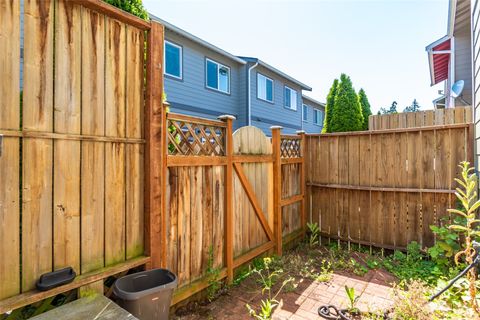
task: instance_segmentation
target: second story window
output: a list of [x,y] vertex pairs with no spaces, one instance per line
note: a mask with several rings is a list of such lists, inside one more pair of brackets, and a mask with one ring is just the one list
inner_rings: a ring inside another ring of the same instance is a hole
[[304,122],[307,122],[308,120],[308,112],[309,108],[308,105],[304,104],[302,106],[303,110],[302,108],[302,117]]
[[315,109],[314,110],[314,123],[317,125],[321,126],[323,121],[323,112],[321,110]]
[[286,86],[285,87],[285,107],[296,111],[297,109],[297,92],[294,90]]
[[269,102],[273,102],[273,80],[259,73],[257,73],[257,97],[262,100],[268,101]]
[[165,40],[165,59],[164,66],[165,64],[165,69],[164,73],[175,78],[182,79],[182,47],[171,42]]
[[207,88],[213,89],[225,93],[230,94],[230,68],[226,66],[209,59],[206,59],[206,84]]

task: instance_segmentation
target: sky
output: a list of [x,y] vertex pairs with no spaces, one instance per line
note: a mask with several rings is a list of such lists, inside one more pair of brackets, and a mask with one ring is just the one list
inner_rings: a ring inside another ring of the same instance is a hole
[[447,30],[448,0],[256,0],[233,1],[229,0],[143,0],[145,8],[155,15],[235,55],[251,56],[259,58],[313,88],[312,92],[303,93],[324,102],[332,83],[342,72],[350,76],[356,90],[363,88],[366,92],[374,113],[381,107],[387,107],[397,100],[399,112],[416,98],[423,109],[433,109],[432,100],[438,97],[438,90],[444,89],[441,84],[431,87],[427,55],[425,49],[427,45],[445,35]]

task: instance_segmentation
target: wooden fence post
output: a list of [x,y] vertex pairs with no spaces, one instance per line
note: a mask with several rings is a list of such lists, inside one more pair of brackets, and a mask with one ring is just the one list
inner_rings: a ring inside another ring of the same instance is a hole
[[162,122],[164,109],[162,105],[163,83],[163,47],[164,29],[162,25],[158,23],[152,22],[152,27],[148,34],[147,43],[147,66],[146,70],[147,76],[146,101],[145,108],[145,137],[146,141],[145,160],[145,209],[144,213],[145,219],[145,254],[151,258],[146,268],[157,268],[161,266],[161,253],[158,246],[161,242],[161,216],[162,204],[161,200],[162,194],[162,163],[160,158],[162,154],[162,144],[166,143],[162,140],[165,135],[164,128],[162,128]]
[[281,155],[280,145],[281,141],[281,131],[282,127],[278,126],[273,126],[270,128],[272,131],[272,142],[273,160],[274,158],[273,167],[273,189],[274,197],[273,195],[274,203],[274,233],[276,245],[276,254],[280,256],[282,255],[282,212],[281,201],[282,195],[281,193],[282,189],[281,182],[282,184]]
[[305,192],[306,188],[305,183],[305,157],[307,153],[306,150],[306,140],[305,131],[301,130],[296,133],[301,136],[300,149],[301,162],[300,165],[300,192],[302,196],[302,199],[300,203],[301,224],[302,232],[302,237],[306,236],[305,235],[306,227],[305,200]]
[[218,117],[219,120],[225,121],[227,125],[226,130],[226,150],[227,164],[225,170],[225,210],[226,214],[225,221],[225,253],[227,272],[227,281],[230,285],[233,281],[234,261],[234,243],[233,245],[234,233],[233,208],[233,131],[232,124],[236,117],[229,115],[223,115]]
[[160,251],[161,259],[161,268],[167,268],[168,236],[167,232],[168,228],[167,223],[167,182],[168,184],[167,178],[168,166],[167,168],[168,147],[169,141],[167,137],[168,128],[167,121],[167,114],[169,110],[170,104],[164,101],[162,111],[161,127],[163,128],[162,133],[161,156],[160,154],[161,166],[161,183],[162,181],[161,190],[161,253]]

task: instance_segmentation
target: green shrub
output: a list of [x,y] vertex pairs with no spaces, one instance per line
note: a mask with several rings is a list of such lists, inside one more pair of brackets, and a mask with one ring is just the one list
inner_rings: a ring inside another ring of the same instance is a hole
[[350,77],[342,73],[338,86],[335,98],[332,117],[329,122],[329,129],[333,132],[338,132],[357,131],[362,130],[363,117],[359,100],[357,95],[353,87]]
[[325,110],[326,115],[324,121],[323,130],[322,128],[322,133],[332,133],[331,129],[330,124],[333,114],[333,109],[337,90],[338,84],[338,79],[335,79],[330,89],[327,99]]
[[359,93],[358,94],[359,104],[360,102],[363,117],[362,130],[368,130],[369,122],[369,116],[372,114],[370,104],[367,97],[365,92],[364,89],[360,89]]
[[149,20],[148,12],[147,12],[143,6],[142,1],[143,0],[102,0],[105,2],[116,7],[121,9],[138,17],[147,21]]

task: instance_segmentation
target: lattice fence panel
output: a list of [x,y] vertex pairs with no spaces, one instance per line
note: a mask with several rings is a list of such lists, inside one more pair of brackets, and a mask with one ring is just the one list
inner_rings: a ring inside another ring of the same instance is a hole
[[207,156],[225,156],[225,128],[191,122],[172,119],[167,120],[168,131],[169,155],[184,155]]
[[290,137],[282,136],[281,139],[280,147],[281,155],[282,158],[297,158],[301,157],[301,138],[299,137]]

